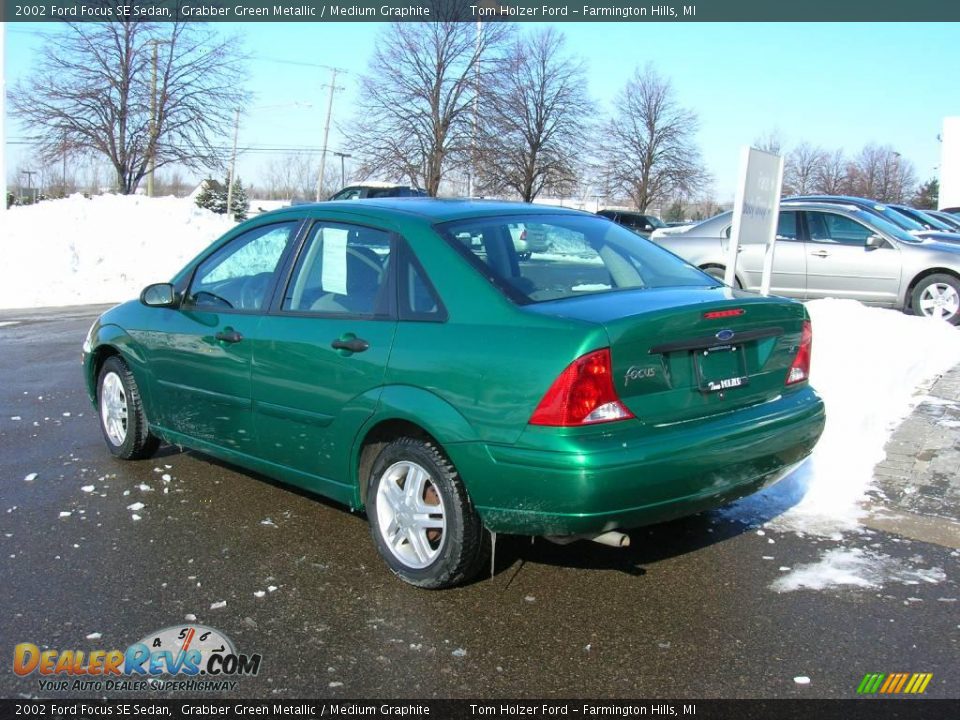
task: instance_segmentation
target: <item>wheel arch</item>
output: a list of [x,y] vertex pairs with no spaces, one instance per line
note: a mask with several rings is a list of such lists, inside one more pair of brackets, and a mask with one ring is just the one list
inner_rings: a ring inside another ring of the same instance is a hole
[[[709,268],[715,268],[725,270],[726,267],[724,263],[712,261],[708,261],[698,264],[698,269],[705,271]],[[745,285],[744,280],[740,273],[735,270],[735,281],[739,284],[737,289],[744,289]]]
[[133,340],[123,329],[116,325],[102,325],[97,328],[91,340],[92,349],[85,361],[85,383],[88,394],[94,406],[97,407],[97,379],[103,365],[109,357],[118,356],[126,362],[134,374],[142,395],[149,391],[144,376],[145,365],[143,355]]
[[479,437],[471,424],[447,401],[428,391],[408,386],[392,386],[384,389],[376,412],[364,425],[357,434],[351,454],[350,476],[354,485],[354,499],[353,506],[359,509],[363,507],[371,469],[376,458],[384,446],[394,439],[405,436],[418,438],[436,445],[440,451],[446,454],[445,446],[450,443],[475,441]]
[[919,273],[911,280],[907,286],[903,303],[903,309],[913,311],[913,293],[919,283],[927,277],[937,274],[943,274],[948,275],[960,282],[960,275],[956,271],[949,268],[942,267],[926,268]]

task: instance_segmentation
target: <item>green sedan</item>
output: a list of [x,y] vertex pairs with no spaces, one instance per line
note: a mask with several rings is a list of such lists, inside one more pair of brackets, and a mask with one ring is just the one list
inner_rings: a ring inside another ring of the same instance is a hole
[[[357,510],[365,508],[375,545],[392,572],[415,586],[441,589],[475,576],[497,532],[623,544],[624,530],[692,514],[749,494],[781,478],[810,453],[824,428],[824,404],[808,384],[812,338],[809,318],[802,303],[733,290],[663,249],[606,219],[577,211],[514,203],[410,198],[302,205],[258,216],[236,227],[190,262],[171,282],[148,286],[138,299],[110,309],[93,324],[83,345],[83,372],[110,453],[125,460],[149,457],[162,442],[185,446],[324,495]],[[543,230],[541,252],[518,254],[511,231],[532,223]]]

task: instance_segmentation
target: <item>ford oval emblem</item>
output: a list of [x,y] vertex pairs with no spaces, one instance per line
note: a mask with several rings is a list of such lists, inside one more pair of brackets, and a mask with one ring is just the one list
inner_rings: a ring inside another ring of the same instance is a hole
[[733,330],[727,329],[723,329],[716,333],[715,337],[719,340],[723,342],[729,341],[733,338],[735,334]]

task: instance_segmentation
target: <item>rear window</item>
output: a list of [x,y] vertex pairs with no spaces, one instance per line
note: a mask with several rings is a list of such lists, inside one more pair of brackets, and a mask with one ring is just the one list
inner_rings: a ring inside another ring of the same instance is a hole
[[[471,264],[512,300],[522,304],[543,302],[585,295],[630,290],[683,286],[716,286],[717,281],[667,251],[620,226],[597,217],[587,216],[535,216],[525,215],[474,219],[443,224],[437,227],[442,236],[463,254]],[[516,227],[536,223],[542,241],[524,251],[515,244]]]

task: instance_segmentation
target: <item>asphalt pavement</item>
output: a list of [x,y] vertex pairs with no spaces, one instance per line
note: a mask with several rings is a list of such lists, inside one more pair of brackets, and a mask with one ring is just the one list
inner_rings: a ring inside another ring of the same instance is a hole
[[[156,458],[127,464],[110,458],[81,380],[80,344],[99,307],[50,310],[0,311],[0,505],[3,585],[0,637],[9,664],[16,643],[29,642],[44,648],[121,649],[154,631],[191,620],[219,629],[244,652],[262,654],[260,674],[240,680],[231,697],[325,698],[542,697],[852,697],[865,672],[931,672],[928,697],[957,697],[960,693],[957,549],[936,534],[912,537],[908,528],[868,529],[862,535],[828,538],[763,530],[710,513],[633,532],[631,548],[615,549],[584,542],[562,547],[526,538],[498,538],[495,573],[458,589],[430,593],[406,586],[391,575],[375,553],[365,518],[328,501],[196,454],[165,446]],[[902,563],[943,570],[939,583],[886,581],[875,586],[777,592],[772,585],[787,571],[817,561],[830,549],[863,544]],[[39,690],[36,675],[18,678],[7,665],[0,672],[0,696],[11,697],[53,696]]]

